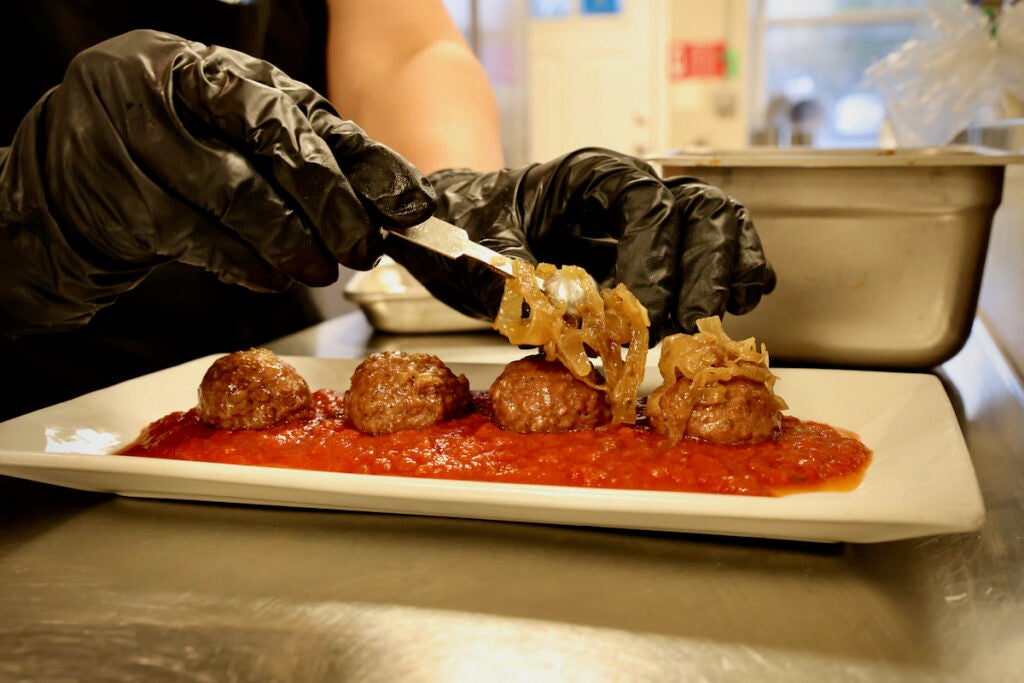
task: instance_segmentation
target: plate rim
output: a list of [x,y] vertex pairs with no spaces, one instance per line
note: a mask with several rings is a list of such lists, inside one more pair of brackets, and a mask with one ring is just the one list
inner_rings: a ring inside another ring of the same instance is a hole
[[[685,523],[700,519],[749,520],[767,525],[824,524],[836,527],[835,541],[865,541],[862,534],[843,534],[844,527],[878,527],[878,540],[975,530],[985,521],[984,503],[963,434],[941,380],[931,373],[787,367],[774,369],[782,377],[805,374],[866,379],[875,376],[920,382],[944,410],[941,417],[947,427],[957,426],[946,435],[956,452],[951,457],[970,468],[970,481],[957,481],[962,493],[959,507],[909,514],[894,514],[864,501],[861,487],[849,492],[809,492],[774,498],[707,493],[623,490],[441,479],[304,470],[91,453],[47,452],[0,448],[0,473],[75,488],[84,487],[52,481],[55,473],[63,472],[73,479],[78,475],[143,477],[205,483],[209,485],[261,488],[385,501],[401,498],[403,502],[431,506],[447,502],[453,508],[449,516],[515,520],[515,513],[549,511],[554,517],[592,512],[598,520],[612,514],[636,515],[669,519],[669,531],[689,532],[694,525]],[[128,392],[152,383],[157,376],[164,378],[188,374],[204,368],[220,354],[212,354],[0,423],[0,436],[20,422],[31,422],[115,393]],[[299,366],[352,366],[362,360],[282,355],[283,360]],[[448,363],[455,369],[496,370],[502,364],[452,361]],[[472,511],[497,505],[511,512],[512,516],[475,515]],[[766,528],[764,534],[709,532],[715,534],[794,538],[774,535]],[[183,499],[181,490],[146,497]],[[119,495],[131,496],[126,486],[101,489]],[[288,505],[280,502],[262,503],[254,499],[251,504]],[[649,524],[624,528],[656,529]],[[324,508],[351,509],[326,503]],[[827,540],[799,537],[795,540]],[[544,523],[567,523],[552,519]]]

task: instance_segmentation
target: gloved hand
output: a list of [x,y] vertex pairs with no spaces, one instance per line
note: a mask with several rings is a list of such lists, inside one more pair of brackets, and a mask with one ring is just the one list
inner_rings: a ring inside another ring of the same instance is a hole
[[316,286],[337,280],[339,262],[356,269],[368,269],[384,250],[380,228],[410,226],[428,218],[435,210],[435,197],[426,178],[397,154],[368,138],[355,124],[340,118],[326,99],[269,64],[230,49],[208,46],[153,31],[135,31],[94,46],[75,57],[61,85],[48,92],[24,119],[9,150],[0,150],[0,334],[6,336],[78,326],[157,266],[172,259],[205,268],[225,282],[241,284],[255,290],[279,291],[294,281]]
[[[775,275],[765,257],[758,236],[745,208],[716,188],[694,178],[661,179],[650,165],[633,157],[606,150],[587,147],[546,163],[488,173],[459,170],[444,170],[429,176],[438,197],[438,216],[467,230],[471,238],[497,251],[531,261],[583,266],[603,287],[623,282],[649,310],[652,343],[674,332],[694,332],[696,319],[725,313],[742,314],[752,309],[775,286]],[[403,240],[388,238],[385,250],[402,264],[438,298],[466,314],[484,319],[493,319],[501,299],[505,279],[477,263],[462,258],[454,263]]]

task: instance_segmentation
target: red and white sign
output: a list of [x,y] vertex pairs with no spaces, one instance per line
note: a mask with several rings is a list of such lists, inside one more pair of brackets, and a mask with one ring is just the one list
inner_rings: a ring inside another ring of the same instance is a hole
[[702,42],[675,40],[669,44],[669,80],[677,81],[695,78],[716,79],[724,78],[727,70],[726,45],[724,41]]

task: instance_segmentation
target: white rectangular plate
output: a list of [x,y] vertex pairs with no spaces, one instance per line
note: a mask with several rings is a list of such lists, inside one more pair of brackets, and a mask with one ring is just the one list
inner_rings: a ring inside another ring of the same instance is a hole
[[[692,493],[653,492],[438,480],[307,471],[108,455],[136,438],[143,427],[163,415],[195,406],[199,382],[215,355],[98,391],[0,424],[0,474],[79,489],[114,493],[127,496],[351,510],[833,542],[872,542],[974,530],[984,521],[984,507],[971,460],[951,405],[938,378],[929,374],[780,368],[777,389],[790,405],[788,414],[854,431],[875,454],[862,483],[854,491],[809,493],[772,498]],[[344,390],[357,361],[285,356],[313,387]],[[474,389],[486,389],[501,369],[501,365],[449,363],[455,371],[465,373]],[[649,368],[642,392],[657,384],[657,371]]]

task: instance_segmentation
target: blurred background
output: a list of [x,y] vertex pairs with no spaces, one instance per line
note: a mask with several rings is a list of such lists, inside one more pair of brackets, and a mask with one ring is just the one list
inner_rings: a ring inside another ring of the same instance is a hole
[[[736,148],[754,144],[803,145],[832,148],[869,147],[890,143],[884,99],[865,76],[868,68],[920,34],[928,16],[929,0],[523,0],[447,0],[447,5],[482,60],[500,97],[505,126],[507,159],[511,165],[550,157],[584,145],[599,145],[640,155],[694,147]],[[1004,0],[938,0],[946,3],[976,5],[979,17],[999,12]]]
[[[728,151],[773,155],[795,152],[830,156],[906,147],[927,153],[978,144],[1007,152],[1024,153],[1024,5],[1010,0],[479,0],[446,0],[447,6],[488,73],[502,110],[505,157],[510,166],[551,159],[584,146],[600,146],[651,159]],[[970,329],[975,307],[1018,368],[1024,368],[1024,273],[1024,164],[1008,164],[1000,205],[1000,188],[987,188],[999,209],[992,222],[975,206],[983,197],[956,197],[937,180],[955,173],[949,168],[922,169],[913,194],[923,205],[892,198],[895,203],[836,218],[843,201],[860,208],[865,196],[845,197],[842,183],[831,191],[784,179],[768,161],[766,198],[747,188],[734,193],[747,204],[778,269],[795,259],[776,295],[753,314],[726,325],[751,325],[785,356],[787,336],[822,339],[830,334],[851,345],[850,330],[863,332],[866,344],[876,344],[877,328],[897,339],[896,324],[906,328],[908,349],[948,335],[952,348]],[[382,270],[349,285],[348,294],[379,296],[397,291],[420,307],[426,294],[409,276]],[[317,292],[329,314],[351,311],[352,303],[331,292]],[[824,206],[796,209],[798,185]],[[880,255],[895,251],[900,234],[909,253],[886,264]],[[799,227],[799,211],[833,218]],[[928,316],[958,329],[942,334],[925,322]],[[838,248],[847,229],[856,231],[855,248]],[[892,320],[877,321],[883,301],[892,309]],[[739,174],[722,178],[720,186],[730,192]],[[802,255],[808,240],[821,243],[817,253]],[[812,315],[805,311],[819,298],[824,309]],[[904,282],[912,269],[914,286],[884,285]],[[971,224],[970,250],[963,244]]]

